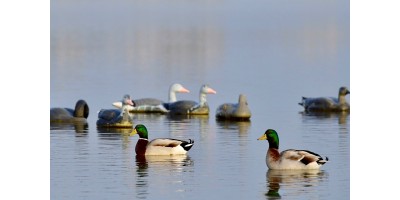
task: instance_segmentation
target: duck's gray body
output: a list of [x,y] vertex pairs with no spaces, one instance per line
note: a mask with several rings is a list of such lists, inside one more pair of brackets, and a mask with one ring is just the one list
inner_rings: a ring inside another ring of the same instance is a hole
[[246,99],[245,95],[241,94],[240,93],[238,103],[225,103],[219,106],[216,111],[216,118],[220,120],[249,120],[251,116],[251,112]]
[[305,111],[314,112],[341,112],[350,111],[350,106],[346,101],[345,96],[351,92],[345,87],[340,87],[339,92],[338,98],[332,97],[322,97],[314,98],[302,97],[302,102],[299,103],[299,105],[303,106],[305,110]]
[[[129,112],[136,113],[168,113],[169,111],[169,104],[177,101],[176,93],[189,93],[190,91],[183,87],[181,84],[175,83],[170,86],[169,91],[169,101],[167,102],[154,98],[145,98],[137,99],[133,100],[135,104],[135,106],[128,106],[128,108]],[[122,106],[121,102],[116,102],[112,104],[117,108],[121,108]]]
[[122,106],[120,110],[118,109],[101,109],[98,114],[98,119],[96,123],[97,127],[101,127],[122,128],[132,128],[133,126],[133,118],[129,113],[128,106],[132,106],[134,105],[129,95],[125,95],[123,98],[122,102]]
[[96,123],[98,127],[116,127],[114,128],[123,127],[132,127],[133,125],[133,120],[128,111],[124,111],[121,115],[121,110],[115,109],[101,109],[98,114],[98,119]]
[[186,101],[179,101],[169,104],[170,114],[177,115],[208,115],[209,113],[209,107],[207,103],[206,102],[202,105],[194,101],[184,100]]
[[169,104],[169,114],[174,115],[208,115],[209,113],[209,107],[206,99],[206,95],[209,94],[216,94],[216,91],[208,86],[208,85],[205,84],[201,86],[200,91],[199,98],[199,102],[197,102],[189,100],[183,100],[174,102]]
[[51,108],[50,111],[50,122],[68,123],[75,122],[87,122],[87,118],[89,115],[89,108],[85,100],[78,100],[75,105],[75,109],[67,108]]

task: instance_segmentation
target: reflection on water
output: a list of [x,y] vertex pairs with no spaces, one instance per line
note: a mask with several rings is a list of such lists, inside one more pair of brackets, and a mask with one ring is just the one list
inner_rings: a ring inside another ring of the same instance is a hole
[[88,127],[88,123],[74,122],[69,123],[57,122],[51,122],[50,125],[50,130],[75,130],[76,133],[83,133],[76,136],[83,136],[87,135],[89,126]]
[[146,199],[146,197],[148,193],[148,164],[146,161],[145,156],[140,156],[136,155],[136,197],[140,199]]
[[150,120],[155,121],[161,121],[165,119],[167,117],[163,114],[157,113],[131,113],[131,115],[135,124],[139,124],[142,121],[146,121]]
[[310,120],[316,120],[337,119],[338,123],[339,124],[344,125],[348,123],[348,118],[350,114],[350,112],[309,112],[301,111],[303,112],[299,112],[303,117],[303,121],[306,122]]
[[136,155],[136,197],[140,199],[146,199],[148,194],[149,180],[149,176],[152,177],[152,181],[159,183],[162,185],[178,184],[178,189],[170,192],[174,192],[184,190],[181,188],[185,185],[183,172],[193,171],[191,169],[187,169],[192,167],[194,163],[189,156],[185,155],[158,156],[142,156]]
[[288,199],[299,198],[299,195],[306,197],[303,199],[312,199],[313,195],[318,195],[318,190],[317,186],[327,179],[327,175],[324,171],[316,170],[268,170],[266,174],[268,192],[264,195],[269,199],[280,199],[284,197],[283,199]]
[[169,128],[171,134],[175,136],[183,136],[187,135],[187,132],[198,129],[201,136],[203,136],[207,134],[209,130],[209,115],[167,115],[167,119],[169,119],[165,121],[166,124]]
[[217,120],[217,124],[220,128],[224,129],[237,131],[239,134],[240,135],[246,135],[248,134],[251,123],[250,121],[221,121]]
[[178,115],[168,114],[167,116],[168,120],[172,121],[176,121],[185,123],[189,123],[194,120],[202,121],[209,120],[209,115]]
[[133,130],[133,128],[117,128],[101,127],[97,127],[98,137],[101,140],[107,141],[112,140],[121,140],[122,142],[122,149],[126,150],[129,149],[129,146],[131,142],[130,139],[130,135]]
[[193,165],[193,161],[191,159],[188,155],[169,155],[165,156],[165,155],[161,156],[153,155],[140,156],[136,155],[136,163],[138,168],[146,168],[150,165],[153,170],[161,172],[166,171],[168,171],[183,172],[183,167],[187,166],[191,166]]
[[129,136],[130,134],[133,130],[133,128],[119,128],[101,127],[97,127],[97,130],[100,136],[105,136],[109,135],[120,136],[120,135]]

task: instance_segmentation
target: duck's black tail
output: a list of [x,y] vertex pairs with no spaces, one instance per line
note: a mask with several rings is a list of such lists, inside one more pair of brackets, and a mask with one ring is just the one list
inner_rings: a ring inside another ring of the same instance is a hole
[[321,165],[322,165],[329,161],[329,158],[327,157],[326,156],[324,160],[321,156],[320,159],[316,162]]
[[194,143],[194,140],[190,139],[189,138],[189,142],[185,141],[184,141],[180,144],[185,151],[189,151],[192,147]]

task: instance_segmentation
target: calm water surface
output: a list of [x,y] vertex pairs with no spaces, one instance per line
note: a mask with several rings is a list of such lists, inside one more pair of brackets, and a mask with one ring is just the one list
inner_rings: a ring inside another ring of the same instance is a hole
[[[260,199],[350,199],[350,152],[350,114],[311,115],[303,113],[298,103],[302,96],[337,96],[339,86],[347,86],[350,90],[349,55],[349,1],[343,1],[242,1],[112,1],[69,1],[53,0],[51,4],[51,107],[73,107],[78,99],[84,99],[89,103],[90,113],[87,125],[50,124],[51,152],[51,199]],[[136,158],[134,150],[138,137],[128,137],[130,130],[96,129],[97,112],[102,108],[112,108],[111,102],[120,100],[124,94],[130,94],[135,98],[151,97],[167,100],[169,84],[179,82],[192,92],[178,95],[178,99],[198,100],[198,91],[202,83],[208,83],[218,93],[207,97],[211,109],[210,116],[174,118],[164,115],[135,114],[135,123],[145,124],[149,131],[149,138],[166,137],[195,140],[195,145],[186,156]],[[329,157],[330,162],[317,171],[296,172],[269,171],[264,161],[268,143],[256,140],[269,128],[276,129],[279,133],[281,150],[290,148],[307,149]],[[253,115],[250,122],[216,122],[215,111],[218,105],[228,102],[236,102],[240,93],[246,94]]]

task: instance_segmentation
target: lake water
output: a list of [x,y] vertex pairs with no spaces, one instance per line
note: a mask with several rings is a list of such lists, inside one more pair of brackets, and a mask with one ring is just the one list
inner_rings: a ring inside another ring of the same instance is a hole
[[[112,1],[66,1],[56,0],[51,2],[51,54],[50,107],[74,107],[77,99],[84,99],[89,103],[90,111],[87,126],[50,125],[50,167],[51,199],[277,199],[350,199],[350,114],[306,115],[298,104],[303,96],[337,96],[339,86],[347,86],[350,90],[349,1],[260,1],[181,1],[140,1],[122,0]],[[164,115],[135,114],[134,123],[147,125],[150,138],[167,137],[182,139],[194,139],[195,143],[188,155],[163,158],[136,159],[134,149],[139,136],[129,137],[129,131],[115,130],[100,130],[96,129],[97,111],[103,108],[112,108],[111,103],[120,100],[125,93],[137,98],[152,97],[167,101],[169,86],[173,83],[180,83],[192,92],[178,95],[178,99],[198,100],[198,92],[202,83],[208,83],[218,94],[206,96],[211,109],[210,116],[174,118]],[[268,142],[256,140],[269,128],[276,129],[280,137],[280,149],[307,149],[328,157],[330,161],[317,172],[279,172],[267,170],[265,158]],[[240,93],[246,94],[252,114],[250,122],[216,122],[215,111],[221,103],[236,102]],[[346,97],[350,103],[350,95]]]

